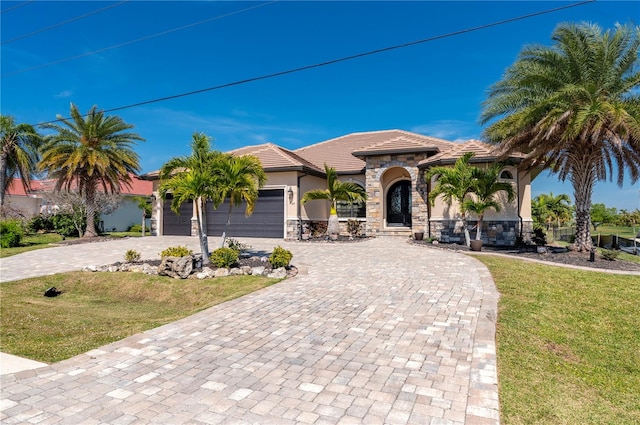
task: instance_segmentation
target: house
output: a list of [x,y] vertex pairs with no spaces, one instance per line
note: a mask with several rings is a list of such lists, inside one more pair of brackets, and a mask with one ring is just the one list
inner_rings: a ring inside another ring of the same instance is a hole
[[[457,242],[463,239],[460,216],[457,205],[448,206],[442,199],[437,199],[434,206],[428,204],[428,194],[434,182],[425,180],[425,173],[431,166],[452,164],[466,152],[474,152],[473,165],[482,166],[496,161],[495,147],[476,140],[459,143],[399,130],[386,130],[350,134],[294,150],[290,150],[271,143],[245,147],[229,152],[234,155],[253,155],[259,158],[268,177],[268,182],[261,190],[253,215],[245,218],[243,207],[233,208],[229,237],[267,237],[299,239],[303,228],[310,224],[328,220],[329,206],[326,201],[310,201],[302,206],[300,199],[309,189],[326,189],[325,163],[336,169],[339,180],[357,183],[367,190],[368,199],[365,205],[352,205],[342,202],[337,206],[342,231],[346,232],[346,224],[349,219],[360,221],[364,235],[373,236],[409,236],[417,231],[446,242]],[[534,174],[518,167],[522,157],[516,155],[509,158],[501,173],[501,178],[511,182],[517,189],[517,198],[510,203],[503,199],[501,213],[488,212],[485,217],[486,231],[482,232],[485,243],[495,245],[513,245],[517,237],[530,235],[532,229],[530,184]],[[161,201],[157,193],[159,185],[158,172],[152,172],[142,177],[153,181],[156,199],[152,221],[152,233],[159,235],[196,235],[193,203],[183,204],[179,215],[170,210],[171,198]],[[224,204],[215,209],[210,203],[205,207],[207,235],[221,235],[229,206]],[[474,224],[475,217],[471,216],[470,225]]]
[[[16,215],[26,218],[30,218],[40,213],[53,214],[60,210],[59,206],[54,204],[50,195],[54,192],[55,180],[50,179],[40,180],[32,180],[29,189],[25,192],[21,179],[14,179],[7,189],[5,197],[5,206]],[[124,196],[120,201],[116,210],[108,214],[101,214],[98,226],[102,231],[126,231],[132,224],[141,224],[142,213],[134,197],[137,196],[150,197],[153,189],[153,184],[132,174],[132,180],[130,186],[122,185],[120,194]]]

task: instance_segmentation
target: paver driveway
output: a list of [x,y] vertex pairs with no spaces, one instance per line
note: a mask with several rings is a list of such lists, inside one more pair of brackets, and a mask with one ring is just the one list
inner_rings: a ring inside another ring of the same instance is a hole
[[[198,314],[41,369],[2,376],[1,417],[2,424],[25,423],[52,424],[102,423],[115,424],[144,423],[179,424],[309,423],[422,424],[497,424],[499,420],[494,338],[497,295],[488,271],[474,259],[458,254],[408,244],[402,239],[376,239],[350,244],[312,244],[255,239],[248,242],[255,247],[272,247],[276,243],[294,251],[293,264],[306,267],[308,272],[252,294],[209,309]],[[77,252],[86,252],[87,246],[80,246]],[[106,252],[109,241],[101,249]]]

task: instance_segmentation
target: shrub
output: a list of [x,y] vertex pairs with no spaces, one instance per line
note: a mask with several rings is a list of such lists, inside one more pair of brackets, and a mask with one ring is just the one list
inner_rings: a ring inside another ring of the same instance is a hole
[[0,222],[0,248],[7,248],[16,247],[20,245],[21,240],[24,235],[24,231],[22,221],[15,219],[9,219]]
[[277,268],[284,267],[288,266],[293,256],[292,252],[279,246],[276,246],[273,251],[270,257],[269,256],[269,261],[273,268]]
[[313,222],[309,222],[309,229],[312,237],[316,238],[319,237],[326,235],[327,229],[327,222],[319,222],[315,221]]
[[174,247],[169,247],[162,251],[161,254],[161,258],[170,257],[183,257],[193,255],[193,251],[189,249],[185,246],[176,246]]
[[231,248],[225,247],[214,250],[210,257],[211,262],[217,267],[230,267],[235,264],[238,259],[238,252]]
[[[54,231],[59,234],[66,237],[70,237],[81,236],[78,231],[77,227],[72,214],[62,213],[51,216]],[[86,227],[86,218],[83,218],[82,223],[78,223],[82,228]]]
[[31,233],[44,232],[49,232],[54,230],[54,224],[53,226],[52,216],[48,215],[39,214],[32,217],[27,224],[27,231]]
[[546,234],[543,228],[537,227],[539,228],[535,228],[533,233],[532,240],[537,246],[545,246],[547,243]]
[[[136,232],[141,233],[142,231],[142,225],[140,224],[134,224],[130,226],[127,231],[130,232]],[[146,225],[145,228],[145,232],[149,232],[149,229]]]
[[252,248],[247,244],[242,243],[236,239],[229,238],[226,240],[226,244],[228,248],[232,249],[238,253],[244,252]]
[[141,257],[141,253],[138,252],[134,250],[128,250],[125,254],[124,258],[126,262],[136,262],[140,261]]
[[620,251],[609,249],[602,249],[600,254],[602,258],[611,261],[615,261],[620,255]]

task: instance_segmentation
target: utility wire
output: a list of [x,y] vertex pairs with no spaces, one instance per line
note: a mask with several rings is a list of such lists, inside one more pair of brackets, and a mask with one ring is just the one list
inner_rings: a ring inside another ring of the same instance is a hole
[[112,4],[107,6],[70,19],[37,30],[8,40],[2,41],[0,44],[2,45],[11,43],[34,35],[56,28],[75,21],[82,19],[107,10],[121,5],[128,2],[130,0],[124,0],[118,3]]
[[0,14],[13,10],[26,5],[33,2],[35,0],[29,0],[25,1],[16,5],[9,7],[0,11]]
[[73,56],[68,57],[32,67],[8,73],[1,74],[1,77],[7,77],[34,70],[65,62],[76,59],[99,53],[117,48],[123,47],[132,44],[185,29],[230,16],[268,5],[281,0],[273,0],[268,2],[231,12],[221,15],[209,18],[189,24],[139,38],[114,45]]
[[[107,113],[165,101],[229,87],[272,78],[311,69],[318,68],[363,57],[434,41],[501,25],[563,10],[595,2],[597,0],[587,0],[580,2],[571,4],[515,17],[502,20],[491,23],[443,34],[409,42],[369,51],[327,61],[304,66],[251,78],[245,79],[210,87],[168,96],[153,99],[104,110],[102,112]],[[58,122],[71,118],[59,118],[55,120],[34,124],[36,126]],[[88,115],[84,113],[83,117]]]

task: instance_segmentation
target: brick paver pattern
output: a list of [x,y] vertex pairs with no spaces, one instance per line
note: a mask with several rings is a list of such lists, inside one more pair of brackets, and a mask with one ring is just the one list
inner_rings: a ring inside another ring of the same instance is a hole
[[[349,244],[318,244],[252,239],[249,244],[267,249],[279,244],[295,253],[292,263],[300,268],[301,274],[278,284],[186,318],[41,369],[2,376],[0,420],[3,424],[339,424],[499,424],[499,412],[494,339],[497,295],[489,273],[478,261],[464,255],[412,245],[397,239],[375,239]],[[113,242],[103,243],[102,253]]]

